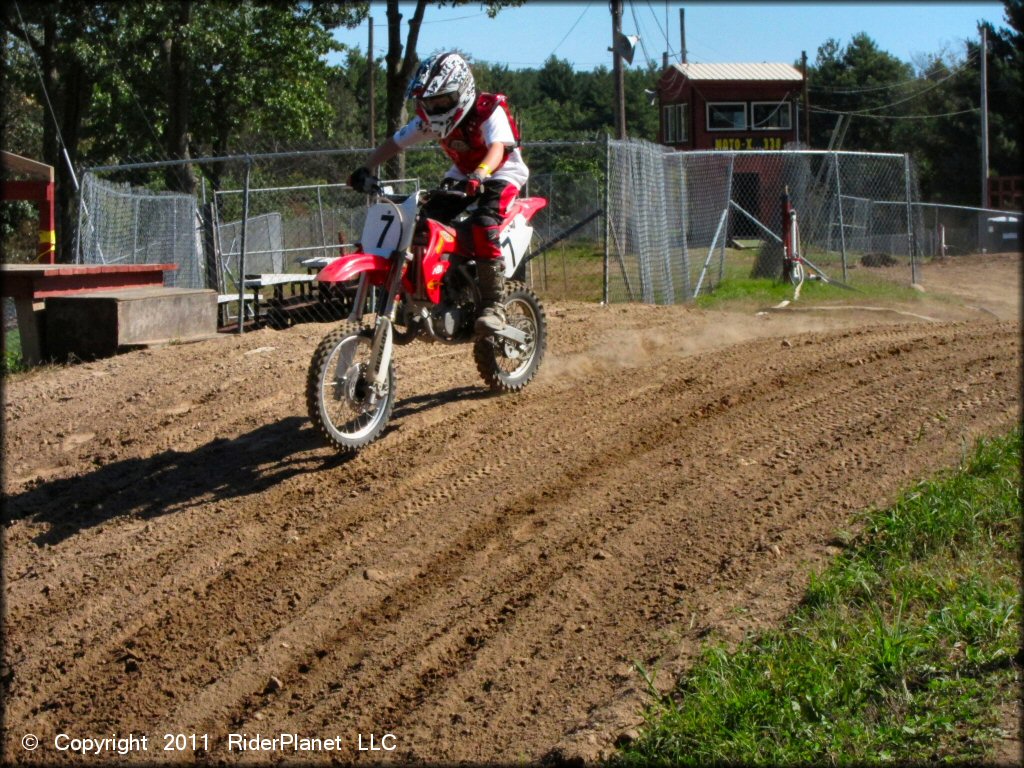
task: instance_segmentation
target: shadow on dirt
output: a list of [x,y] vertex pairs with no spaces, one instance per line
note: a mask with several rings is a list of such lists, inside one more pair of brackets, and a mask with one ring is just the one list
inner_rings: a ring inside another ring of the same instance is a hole
[[87,474],[44,483],[6,499],[2,518],[5,524],[20,518],[50,526],[34,540],[38,545],[54,545],[80,531],[122,515],[152,518],[186,508],[196,503],[222,500],[260,493],[294,475],[341,466],[348,458],[332,453],[325,456],[307,454],[325,446],[305,418],[293,417],[260,428],[234,439],[218,439],[189,452],[167,451],[144,458],[133,458],[104,465]]
[[478,386],[464,386],[450,389],[440,392],[434,392],[412,397],[399,399],[392,413],[392,425],[396,421],[440,406],[462,400],[482,400],[497,396],[501,394]]

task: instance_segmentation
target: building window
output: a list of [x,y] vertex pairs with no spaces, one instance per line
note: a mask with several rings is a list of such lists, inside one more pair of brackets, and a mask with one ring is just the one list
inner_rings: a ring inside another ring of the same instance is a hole
[[788,130],[792,129],[791,116],[791,104],[784,100],[780,102],[752,102],[751,107],[751,127],[756,130]]
[[746,130],[747,125],[746,116],[746,104],[742,102],[719,102],[707,104],[707,130],[712,131],[738,131]]
[[689,140],[688,135],[688,117],[689,105],[684,103],[670,105],[663,107],[663,144],[674,144],[685,143]]

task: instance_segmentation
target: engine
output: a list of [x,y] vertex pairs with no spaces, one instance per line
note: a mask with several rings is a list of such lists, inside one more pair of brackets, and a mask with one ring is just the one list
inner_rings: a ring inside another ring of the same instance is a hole
[[475,317],[475,295],[471,286],[463,279],[458,279],[458,275],[450,275],[451,279],[446,279],[442,287],[441,302],[431,308],[432,326],[435,335],[447,341],[462,341],[468,331],[469,325]]
[[472,337],[472,324],[476,316],[477,291],[466,268],[461,266],[449,271],[442,285],[440,302],[436,305],[426,301],[403,302],[399,312],[399,325],[409,328],[410,332],[398,332],[395,342],[404,344],[413,340],[420,330],[427,338],[448,343],[456,343],[465,341]]

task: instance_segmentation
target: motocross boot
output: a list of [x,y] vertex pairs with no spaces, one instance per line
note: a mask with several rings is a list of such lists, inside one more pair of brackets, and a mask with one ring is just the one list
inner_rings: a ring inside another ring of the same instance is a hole
[[476,321],[474,329],[478,335],[487,335],[503,330],[506,324],[506,317],[505,310],[500,301],[504,286],[503,263],[499,260],[481,260],[477,264],[477,269],[482,301],[484,308],[481,314]]

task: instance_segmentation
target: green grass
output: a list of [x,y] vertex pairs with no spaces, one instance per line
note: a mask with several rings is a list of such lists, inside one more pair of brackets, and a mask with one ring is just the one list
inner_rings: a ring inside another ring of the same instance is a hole
[[3,347],[2,370],[0,368],[0,374],[6,375],[27,370],[27,368],[22,360],[22,352],[21,348],[20,335],[16,329],[5,332]]
[[555,246],[531,261],[530,265],[534,288],[544,299],[598,302],[603,298],[604,253],[596,244],[567,242]]
[[[533,286],[545,299],[558,300],[600,301],[603,297],[604,269],[604,246],[597,241],[571,240],[558,244],[531,262]],[[777,280],[750,278],[757,255],[757,249],[726,248],[724,260],[715,252],[710,262],[696,304],[702,308],[750,310],[776,304],[785,299],[793,300],[794,287]],[[812,252],[807,256],[825,272],[832,284],[807,279],[801,290],[800,303],[808,306],[815,303],[852,304],[872,300],[912,304],[922,301],[922,295],[911,288],[909,263],[895,282],[892,273],[857,266],[857,254],[850,254],[849,285],[857,290],[853,291],[835,284],[843,278],[841,263],[836,255]],[[613,302],[625,300],[625,287],[616,253],[613,246],[609,265],[610,287]],[[706,253],[694,248],[690,254],[690,289],[695,286],[702,269]],[[686,303],[690,298],[684,294],[684,282],[677,277],[677,303]],[[636,264],[631,260],[627,268],[635,290],[638,277]]]
[[[780,280],[750,277],[757,252],[750,250],[727,249],[722,272],[722,280],[718,283],[718,263],[717,256],[709,267],[708,275],[717,282],[709,291],[702,290],[697,299],[697,306],[707,309],[737,308],[748,309],[794,299],[794,286]],[[827,262],[823,254],[814,253],[807,256],[823,270],[831,282],[827,283],[819,280],[805,280],[801,290],[799,302],[804,305],[835,303],[859,304],[869,300],[914,303],[922,301],[921,294],[910,287],[910,274],[907,266],[905,283],[893,282],[890,277],[880,275],[874,270],[858,267],[850,270],[848,286],[856,289],[852,291],[837,284],[843,278],[841,264]]]
[[893,508],[866,512],[861,532],[822,576],[812,577],[804,601],[782,628],[744,641],[733,653],[718,644],[710,648],[670,695],[654,697],[642,735],[611,762],[623,765],[755,764],[985,761],[998,737],[998,707],[1018,697],[1020,646],[1020,496],[1021,434],[1018,428],[1008,437],[982,442],[956,472],[922,484],[903,495]]

